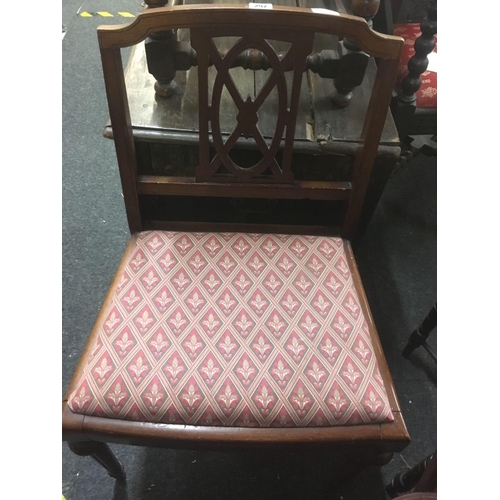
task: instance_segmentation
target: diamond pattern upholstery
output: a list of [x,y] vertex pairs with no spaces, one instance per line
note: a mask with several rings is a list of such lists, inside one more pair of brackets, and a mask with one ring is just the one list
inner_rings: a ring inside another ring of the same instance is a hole
[[97,341],[89,353],[82,377],[68,401],[71,411],[81,414],[137,421],[203,425],[274,427],[338,426],[392,421],[393,417],[371,342],[367,324],[354,286],[342,239],[328,237],[234,233],[192,233],[150,231],[139,233],[112,298],[97,325]]

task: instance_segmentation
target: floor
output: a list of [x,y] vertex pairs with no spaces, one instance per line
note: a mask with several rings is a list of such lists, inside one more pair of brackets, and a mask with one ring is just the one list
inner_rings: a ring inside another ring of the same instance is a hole
[[[436,364],[422,348],[414,352],[409,361],[400,355],[410,333],[426,315],[436,299],[436,158],[418,156],[392,177],[357,252],[358,262],[374,317],[413,442],[384,467],[368,469],[338,489],[328,479],[335,464],[334,454],[299,454],[219,453],[147,449],[113,445],[129,476],[125,485],[114,482],[92,459],[79,457],[71,453],[66,444],[62,444],[63,479],[62,492],[67,500],[102,499],[314,499],[373,500],[386,499],[385,486],[395,474],[412,466],[436,449],[436,401],[437,387]],[[95,30],[98,24],[127,22],[118,12],[136,13],[142,8],[136,0],[88,0],[83,4],[70,0],[63,4],[63,24],[67,30],[63,40],[63,368],[62,390],[64,394],[128,239],[128,233],[113,143],[101,137],[108,116]],[[95,14],[90,17],[77,16],[78,10]],[[430,344],[436,347],[436,333],[432,332]],[[108,12],[114,16],[104,18],[96,12]]]

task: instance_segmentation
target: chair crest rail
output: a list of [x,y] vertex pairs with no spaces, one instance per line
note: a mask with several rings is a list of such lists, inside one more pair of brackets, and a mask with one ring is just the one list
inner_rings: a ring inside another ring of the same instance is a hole
[[356,38],[362,50],[374,57],[399,59],[401,38],[377,33],[370,28],[364,19],[346,14],[332,15],[321,13],[315,13],[309,8],[273,6],[272,10],[249,9],[248,5],[220,4],[212,5],[198,4],[148,9],[140,13],[134,21],[127,25],[99,26],[98,35],[101,48],[109,49],[134,45],[144,40],[152,33],[163,30],[213,26],[223,22],[226,26],[243,24],[274,27],[279,25],[284,28],[294,28],[313,31],[319,33],[333,33],[339,36]]

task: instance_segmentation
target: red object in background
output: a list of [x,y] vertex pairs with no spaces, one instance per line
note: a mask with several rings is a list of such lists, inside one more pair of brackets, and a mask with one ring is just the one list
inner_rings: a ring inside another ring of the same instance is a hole
[[[393,35],[402,37],[405,41],[397,77],[396,82],[397,89],[399,90],[403,79],[408,73],[407,65],[409,60],[415,53],[414,45],[417,38],[421,35],[420,23],[408,23],[406,24],[398,24],[394,26]],[[422,83],[420,89],[416,92],[417,100],[416,104],[418,108],[437,108],[437,72],[426,71],[421,75]],[[436,42],[433,52],[437,53],[437,36],[435,36]]]

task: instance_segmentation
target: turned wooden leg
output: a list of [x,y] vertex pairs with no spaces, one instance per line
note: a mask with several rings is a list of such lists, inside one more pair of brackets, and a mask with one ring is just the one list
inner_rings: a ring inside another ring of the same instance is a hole
[[437,4],[436,0],[431,0],[426,8],[427,14],[420,26],[421,34],[414,42],[415,53],[409,60],[407,65],[408,69],[408,73],[401,82],[401,88],[393,100],[391,106],[391,110],[399,135],[402,140],[412,133],[413,125],[413,117],[417,109],[416,103],[417,99],[416,93],[420,89],[422,82],[421,76],[427,69],[429,61],[428,56],[433,50],[435,46],[435,39],[434,37],[437,32]]
[[339,45],[340,60],[337,73],[334,79],[334,92],[332,96],[333,102],[339,107],[343,108],[348,106],[352,99],[352,91],[357,87],[362,84],[367,66],[369,61],[369,56],[348,40],[344,39]]
[[102,442],[92,441],[86,441],[82,442],[68,442],[68,445],[72,452],[80,456],[90,456],[106,469],[111,477],[119,480],[123,480],[126,478],[123,466],[117,459],[107,444]]
[[427,14],[420,26],[421,34],[416,40],[414,45],[415,53],[408,62],[408,73],[401,82],[401,91],[398,96],[400,103],[412,103],[416,102],[416,92],[419,90],[422,83],[421,76],[427,69],[429,61],[428,56],[433,50],[435,46],[435,40],[434,36],[437,32],[437,0],[431,0],[426,8]]
[[432,492],[436,490],[437,486],[437,451],[432,455],[431,455],[423,473],[419,480],[413,489],[413,492]]
[[156,94],[164,97],[168,97],[172,96],[176,93],[177,85],[174,80],[176,72],[174,57],[174,50],[177,40],[177,36],[174,31],[170,30],[151,34],[145,41],[145,49],[148,68],[149,73],[155,77],[156,81],[154,86]]
[[411,490],[428,492],[433,490],[436,486],[437,478],[436,453],[430,455],[410,469],[401,473],[394,477],[390,484],[386,487],[386,491],[391,498],[395,498],[401,494]]
[[[340,64],[337,75],[334,79],[334,83],[335,89],[332,98],[333,102],[339,107],[343,108],[348,106],[352,99],[352,91],[357,87],[362,84],[366,70],[370,57],[359,48],[357,42],[352,39],[345,38],[339,45]],[[352,15],[363,17],[372,28],[372,19],[378,12],[380,5],[380,0],[351,0]]]

